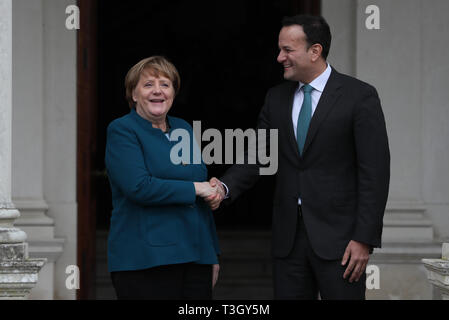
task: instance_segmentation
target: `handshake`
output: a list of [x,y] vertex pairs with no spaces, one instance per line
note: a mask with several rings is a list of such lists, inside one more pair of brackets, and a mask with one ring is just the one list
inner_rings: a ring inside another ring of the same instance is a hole
[[219,206],[222,200],[225,198],[226,194],[225,189],[221,182],[216,177],[212,177],[209,182],[205,181],[206,182],[194,182],[195,189],[196,195],[202,197],[208,204],[212,210],[216,210]]

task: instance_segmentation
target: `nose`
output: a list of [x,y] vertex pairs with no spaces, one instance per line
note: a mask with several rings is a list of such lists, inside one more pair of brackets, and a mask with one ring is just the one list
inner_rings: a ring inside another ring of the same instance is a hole
[[277,58],[278,63],[283,63],[285,60],[285,55],[282,50],[279,52],[279,54]]
[[159,84],[157,83],[155,83],[153,87],[153,94],[161,94],[161,88]]

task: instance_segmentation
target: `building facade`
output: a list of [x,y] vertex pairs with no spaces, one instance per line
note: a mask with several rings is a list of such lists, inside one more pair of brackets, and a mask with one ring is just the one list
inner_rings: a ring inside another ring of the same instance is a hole
[[[368,290],[367,297],[373,299],[437,299],[426,279],[425,269],[420,262],[421,258],[433,258],[441,255],[441,243],[449,240],[449,105],[449,69],[447,61],[449,46],[445,30],[449,30],[449,2],[442,0],[427,1],[421,0],[338,0],[321,0],[321,13],[330,24],[333,37],[328,62],[339,71],[352,75],[375,86],[379,93],[386,119],[391,151],[391,184],[384,224],[383,248],[376,251],[369,263],[380,267],[380,289]],[[27,233],[31,257],[47,258],[47,263],[39,273],[39,282],[30,295],[31,299],[76,299],[77,291],[66,287],[67,267],[78,264],[77,239],[78,229],[88,227],[77,225],[79,211],[77,203],[77,123],[77,70],[78,52],[77,31],[66,29],[66,7],[77,3],[72,0],[0,0],[0,33],[6,32],[3,11],[11,10],[12,42],[1,41],[0,53],[4,52],[7,45],[12,51],[12,80],[3,79],[12,89],[12,148],[11,191],[13,203],[22,215],[14,224]],[[9,151],[0,147],[0,153]]]

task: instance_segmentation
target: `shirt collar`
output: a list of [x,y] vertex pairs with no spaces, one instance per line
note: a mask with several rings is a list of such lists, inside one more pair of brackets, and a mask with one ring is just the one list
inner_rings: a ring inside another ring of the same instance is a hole
[[[327,62],[327,67],[324,72],[323,72],[316,78],[311,82],[309,84],[316,90],[322,93],[329,78],[332,70],[329,64]],[[305,84],[299,81],[298,92]]]

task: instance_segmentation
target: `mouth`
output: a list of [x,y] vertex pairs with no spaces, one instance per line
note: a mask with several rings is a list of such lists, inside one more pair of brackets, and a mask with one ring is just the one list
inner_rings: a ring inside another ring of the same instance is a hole
[[292,66],[292,65],[285,65],[283,66],[285,70],[286,69],[293,67]]
[[153,103],[162,103],[166,101],[163,99],[150,99],[150,102]]

